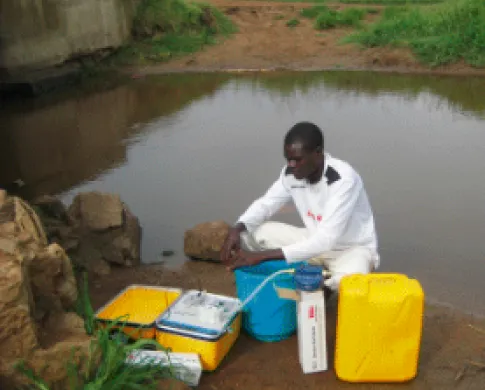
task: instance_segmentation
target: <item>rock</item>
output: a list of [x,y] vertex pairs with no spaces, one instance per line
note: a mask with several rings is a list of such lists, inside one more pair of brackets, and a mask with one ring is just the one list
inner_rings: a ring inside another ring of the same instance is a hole
[[[102,272],[106,272],[107,268],[104,263],[98,266],[93,264],[102,261],[128,267],[140,264],[141,260],[140,252],[141,244],[141,229],[138,218],[134,216],[125,204],[121,202],[119,196],[97,193],[84,193],[76,196],[68,211],[72,228],[70,232],[64,232],[65,240],[61,238],[61,242],[69,241],[70,254],[79,264],[89,269],[96,269]],[[102,207],[104,211],[97,208]]]
[[184,252],[187,256],[199,259],[220,261],[220,253],[221,249],[230,227],[225,221],[215,221],[198,224],[191,229],[186,231],[184,237]]
[[15,241],[14,240],[10,238],[6,238],[0,237],[0,251],[2,251],[8,254],[14,254],[17,246]]
[[43,226],[38,216],[32,208],[28,204],[18,197],[7,197],[0,208],[0,230],[2,234],[15,235],[23,234],[30,237],[33,241],[35,243],[39,245],[47,245],[47,238],[43,228]]
[[49,319],[45,327],[56,332],[69,332],[75,334],[85,335],[84,320],[74,312],[66,312],[55,315],[52,315]]
[[4,190],[0,189],[0,208],[2,207],[5,202],[7,198],[7,192]]
[[34,349],[38,347],[38,343],[36,331],[36,326],[30,312],[32,305],[28,275],[24,265],[16,256],[10,255],[0,252],[0,286],[0,359],[8,359],[25,357],[32,353]]
[[126,256],[129,260],[132,265],[139,265],[141,261],[141,246],[142,230],[140,225],[139,220],[135,215],[134,216],[125,204],[124,206],[124,217],[125,222],[123,231],[126,238],[123,248]]
[[123,205],[118,195],[95,192],[85,192],[77,195],[74,199],[72,204],[69,208],[68,213],[73,220],[78,221],[84,226],[90,230],[99,231],[121,227],[123,223]]
[[67,210],[61,200],[53,196],[45,195],[35,199],[31,202],[34,207],[39,210],[45,217],[60,221],[67,223],[68,221],[68,217]]
[[6,198],[8,199],[4,199],[0,208],[0,224],[1,224],[9,222],[13,222],[15,219],[15,205],[14,198]]
[[52,244],[42,251],[38,253],[30,263],[29,271],[31,280],[32,291],[34,296],[36,319],[42,318],[45,313],[60,312],[67,310],[72,309],[77,299],[77,286],[70,260],[60,246],[56,244]]
[[93,263],[90,270],[96,275],[99,276],[105,276],[110,274],[111,272],[111,268],[109,264],[105,260],[101,259],[99,259],[99,260]]
[[61,312],[63,313],[52,314],[43,322],[39,328],[38,335],[39,343],[43,349],[51,349],[57,342],[65,340],[77,340],[86,338],[86,333],[84,325],[84,320],[75,313],[73,312]]
[[45,233],[37,215],[27,203],[16,197],[7,197],[0,208],[3,223],[0,224],[0,265],[0,388],[17,388],[28,381],[13,366],[22,359],[39,375],[48,382],[62,389],[66,388],[67,382],[66,364],[70,358],[73,348],[78,349],[75,359],[79,358],[81,353],[88,353],[91,340],[84,331],[84,322],[78,315],[71,311],[74,307],[78,293],[71,261],[61,246],[57,244],[47,245]]
[[89,350],[92,340],[85,335],[59,342],[47,349],[42,349],[36,350],[31,358],[27,361],[28,365],[37,375],[41,375],[43,380],[52,386],[51,388],[62,389],[66,389],[70,388],[68,381],[67,364],[69,362],[78,365],[76,372],[85,372],[87,360],[85,357],[89,355]]
[[10,237],[14,235],[15,233],[15,229],[16,227],[15,222],[6,222],[0,224],[0,236],[3,237]]

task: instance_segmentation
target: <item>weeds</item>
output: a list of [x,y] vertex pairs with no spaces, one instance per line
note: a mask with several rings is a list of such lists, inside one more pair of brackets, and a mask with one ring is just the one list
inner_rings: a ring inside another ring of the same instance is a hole
[[340,0],[340,3],[349,4],[365,4],[388,5],[406,5],[410,4],[415,5],[419,5],[434,4],[441,3],[445,0]]
[[300,23],[300,21],[298,19],[294,18],[292,19],[291,19],[286,22],[286,26],[291,27],[295,27],[299,25]]
[[436,66],[456,62],[462,59],[472,66],[481,67],[485,66],[485,2],[481,0],[459,0],[461,1],[447,3],[428,9],[406,8],[392,8],[383,13],[382,19],[369,27],[366,31],[351,36],[345,41],[350,42],[356,42],[368,47],[391,45],[398,46],[409,46],[421,62]]
[[119,49],[111,59],[112,63],[119,64],[153,62],[158,62],[166,60],[175,56],[196,52],[206,45],[214,44],[219,36],[228,36],[236,30],[234,25],[221,11],[210,5],[182,0],[141,0],[133,24],[133,42]]
[[300,15],[303,17],[307,18],[312,19],[316,17],[321,13],[328,12],[329,10],[328,6],[322,5],[324,6],[314,6],[309,8],[305,8],[300,11]]
[[335,10],[323,5],[324,6],[318,6],[302,9],[300,12],[301,16],[312,19],[315,19],[314,27],[318,30],[322,30],[332,28],[339,26],[359,26],[362,19],[369,11],[363,8],[348,8],[341,11]]
[[87,335],[93,335],[95,328],[95,316],[94,312],[89,295],[89,288],[87,275],[87,271],[82,271],[81,278],[80,282],[82,286],[79,290],[78,298],[76,304],[76,312],[79,316],[83,318],[85,330]]

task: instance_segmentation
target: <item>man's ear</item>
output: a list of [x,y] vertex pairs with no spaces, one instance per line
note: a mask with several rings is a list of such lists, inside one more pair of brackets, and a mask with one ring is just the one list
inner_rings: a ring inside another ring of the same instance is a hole
[[323,152],[322,146],[318,146],[315,150],[315,153],[318,154],[322,154]]

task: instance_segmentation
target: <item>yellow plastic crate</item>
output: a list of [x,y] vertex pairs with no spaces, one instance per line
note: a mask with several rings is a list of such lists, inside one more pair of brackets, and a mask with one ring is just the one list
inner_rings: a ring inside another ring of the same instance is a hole
[[423,320],[424,302],[424,293],[418,281],[399,274],[374,273],[366,275],[350,275],[342,278],[339,293],[336,348],[335,353],[335,372],[341,380],[352,382],[403,382],[413,379],[417,374]]
[[151,339],[155,339],[155,321],[166,309],[173,302],[182,294],[182,290],[175,288],[138,285],[130,285],[122,291],[110,301],[96,312],[96,319],[99,325],[106,326],[110,321],[118,320],[123,323],[121,328],[125,334],[131,338],[136,339],[144,338]]
[[[197,325],[186,328],[177,325],[171,326],[160,317],[156,322],[156,339],[159,343],[173,352],[180,353],[196,353],[199,355],[202,365],[204,371],[212,371],[216,370],[239,336],[241,327],[241,312],[235,312],[235,314],[227,318],[227,326],[211,333],[203,333]],[[212,294],[207,294],[217,299],[221,298],[226,301],[236,303],[238,299]],[[177,303],[176,301],[166,312],[166,317],[170,317],[170,311]],[[195,291],[188,291],[179,299],[182,300]]]

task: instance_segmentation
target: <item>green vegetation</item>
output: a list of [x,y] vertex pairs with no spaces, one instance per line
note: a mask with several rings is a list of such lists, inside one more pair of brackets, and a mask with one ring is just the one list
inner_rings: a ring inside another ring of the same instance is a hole
[[369,11],[364,8],[347,8],[341,11],[335,10],[323,5],[302,9],[300,12],[301,16],[308,18],[315,19],[314,27],[319,30],[334,28],[340,26],[359,26],[361,21]]
[[485,66],[485,2],[481,0],[460,0],[455,2],[449,2],[426,9],[413,8],[392,8],[384,12],[382,19],[369,27],[365,31],[352,35],[345,40],[349,42],[356,42],[368,47],[382,46],[389,45],[410,47],[418,58],[424,63],[434,66],[456,62],[462,60],[473,66],[480,67]]
[[339,0],[340,3],[349,4],[364,4],[387,5],[405,5],[409,4],[418,5],[435,4],[443,2],[445,0]]
[[153,62],[163,61],[178,55],[188,54],[200,50],[203,46],[216,43],[219,36],[227,36],[235,31],[235,27],[229,19],[216,8],[210,5],[182,0],[142,0],[138,7],[133,24],[133,42],[119,49],[110,60],[117,64]]
[[300,21],[298,19],[294,18],[292,19],[291,19],[286,22],[286,26],[291,27],[295,27],[299,25],[300,23]]
[[[275,0],[273,1],[278,2],[287,3],[285,2],[294,3],[311,3],[318,4],[325,3],[333,0]],[[252,0],[255,1],[268,1],[266,0]]]
[[[69,383],[68,390],[154,390],[159,389],[159,379],[173,377],[171,368],[153,364],[147,361],[145,365],[129,365],[125,363],[128,356],[136,349],[152,349],[166,351],[161,345],[154,340],[143,339],[128,344],[126,336],[114,328],[122,329],[124,325],[120,319],[111,322],[105,327],[95,327],[95,316],[89,298],[87,287],[87,280],[84,276],[84,287],[81,289],[79,303],[77,308],[84,319],[87,333],[95,335],[89,347],[89,352],[87,356],[83,356],[73,350],[71,358],[66,365]],[[15,367],[28,378],[35,389],[44,390],[50,390],[49,384],[31,369],[23,360]]]
[[300,11],[300,15],[303,17],[307,18],[312,19],[316,17],[321,13],[326,12],[328,12],[329,8],[327,6],[323,5],[321,6],[314,6],[309,8],[305,8]]

